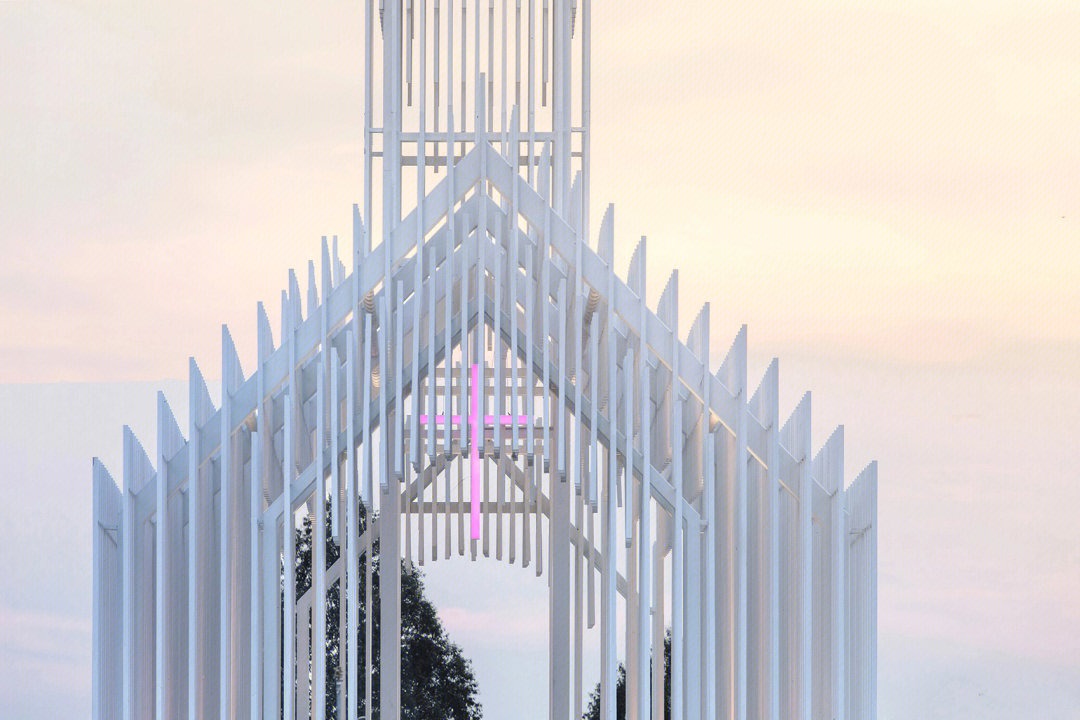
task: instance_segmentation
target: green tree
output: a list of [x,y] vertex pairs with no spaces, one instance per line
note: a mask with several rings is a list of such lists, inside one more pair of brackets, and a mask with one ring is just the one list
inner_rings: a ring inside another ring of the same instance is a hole
[[[671,679],[670,674],[671,648],[671,636],[670,630],[664,635],[664,720],[670,720],[671,716],[670,699]],[[624,666],[620,663],[617,672],[616,699],[616,720],[626,720],[626,675]],[[588,707],[583,715],[583,720],[601,720],[600,684],[598,683],[590,694]]]
[[[425,596],[423,577],[418,569],[408,570],[401,565],[401,606],[402,717],[406,720],[481,720],[482,710],[477,698],[478,688],[471,662],[448,636],[431,601]],[[340,628],[345,627],[339,581],[328,588],[327,604],[326,679],[326,718],[337,718],[338,675],[341,664]],[[374,543],[372,573],[372,719],[379,719],[380,638],[379,545],[377,539]],[[310,518],[305,518],[297,539],[296,566],[296,591],[299,598],[312,586],[312,564],[313,526]],[[365,636],[366,610],[361,600],[359,607],[358,658],[365,658]],[[361,556],[357,570],[359,597],[366,597],[366,557]],[[339,559],[340,550],[331,539],[328,530],[326,548],[327,568]],[[358,685],[361,691],[357,700],[360,716],[368,717],[363,699],[364,678],[360,677]],[[367,527],[367,515],[361,503],[359,517],[361,535]],[[327,511],[328,526],[333,521]]]

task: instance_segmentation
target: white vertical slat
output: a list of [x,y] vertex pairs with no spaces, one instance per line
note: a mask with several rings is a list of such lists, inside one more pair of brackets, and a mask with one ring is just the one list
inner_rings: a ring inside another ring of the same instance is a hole
[[[435,336],[434,287],[435,268],[437,257],[433,251],[430,262],[431,268],[424,291],[426,296],[418,295],[416,299],[419,304],[422,297],[428,301],[428,306],[425,310],[425,319],[428,327],[427,350],[427,375],[422,382],[426,382],[426,388],[420,385],[414,388],[413,413],[419,416],[422,410],[426,410],[428,421],[424,428],[418,430],[418,457],[415,469],[420,479],[416,491],[418,536],[417,541],[417,562],[423,567],[425,560],[425,511],[424,504],[427,483],[425,479],[424,466],[432,466],[435,444],[435,417],[434,388],[436,376]],[[413,329],[413,336],[416,340],[417,349],[414,353],[414,364],[420,364],[419,340],[422,331],[419,325]]]
[[[260,595],[251,597],[250,657],[250,715],[253,720],[263,717],[264,710],[268,715],[273,703],[266,703],[266,693],[277,694],[275,684],[268,679],[272,672],[268,666],[277,665],[277,651],[274,644],[265,642],[266,635],[279,636],[276,631],[268,632],[275,625],[278,614],[277,568],[269,569],[266,560],[271,548],[277,548],[275,527],[265,528],[263,518],[264,496],[269,500],[274,457],[273,398],[269,396],[266,386],[266,362],[274,350],[272,334],[264,305],[260,302],[257,307],[257,329],[258,363],[256,375],[257,415],[257,431],[252,437],[251,486],[251,586],[252,592]],[[274,576],[273,593],[267,591],[270,575]],[[270,662],[265,662],[265,658],[275,658]],[[272,593],[273,603],[268,602]]]
[[356,393],[357,369],[357,344],[359,339],[355,332],[357,324],[356,315],[346,337],[346,390],[345,411],[347,440],[345,478],[346,513],[344,551],[346,562],[346,572],[344,580],[346,613],[345,652],[344,675],[346,679],[346,689],[347,711],[343,720],[358,720],[358,679],[360,672],[358,652],[359,612],[359,584],[358,580],[359,558],[359,524],[358,520],[359,500],[356,449],[356,436],[355,419],[357,414]]
[[[665,673],[660,670],[664,665],[665,617],[665,567],[664,560],[666,553],[665,538],[669,538],[670,518],[662,508],[657,508],[655,541],[651,548],[652,586],[653,603],[651,632],[653,649],[654,672],[652,676],[652,718],[665,718]],[[655,436],[648,441],[655,442]]]
[[[291,383],[284,397],[283,453],[284,493],[282,497],[282,536],[284,580],[282,675],[282,695],[283,701],[282,716],[284,720],[292,720],[295,716],[295,669],[297,661],[296,652],[296,611],[295,572],[296,550],[295,525],[292,502],[292,483],[295,470],[294,459],[293,394],[299,392],[299,388]],[[291,346],[295,346],[296,338],[294,334],[289,341]]]
[[[400,2],[390,2],[382,15],[383,25],[383,129],[383,180],[382,184],[383,204],[382,234],[387,239],[400,220],[401,204],[400,200],[401,184],[401,145],[400,141],[402,109],[401,105],[402,11]],[[384,243],[384,283],[390,282],[393,259],[389,243]]]
[[594,530],[594,518],[599,505],[598,489],[600,482],[598,467],[599,444],[598,435],[599,413],[598,409],[599,401],[599,324],[597,314],[593,313],[589,326],[589,348],[590,366],[589,383],[590,405],[590,444],[586,450],[587,468],[588,503],[585,509],[587,520],[586,530],[587,538],[583,547],[585,551],[586,566],[588,625],[590,629],[595,625],[595,573],[592,549],[596,544]]
[[746,720],[748,691],[747,673],[748,549],[747,425],[748,421],[747,384],[747,329],[743,324],[716,376],[734,397],[736,410],[735,423],[729,443],[725,447],[725,468],[727,497],[733,501],[726,517],[730,524],[730,531],[727,535],[735,551],[727,556],[730,571],[725,578],[725,604],[723,616],[729,624],[724,646],[725,674],[720,705],[728,717],[738,720]]
[[820,450],[814,460],[813,473],[827,497],[827,523],[824,540],[828,562],[828,572],[821,593],[826,599],[820,608],[815,608],[815,627],[828,627],[828,634],[823,639],[821,652],[816,654],[817,671],[827,675],[827,683],[815,683],[815,691],[822,695],[814,698],[815,711],[838,720],[846,720],[845,688],[845,605],[846,591],[845,582],[846,526],[844,515],[843,465],[844,461],[844,426],[838,426]]
[[[512,432],[510,436],[511,453],[516,459],[519,443],[518,402],[519,382],[519,357],[517,320],[518,316],[518,300],[517,295],[520,260],[518,238],[518,185],[515,174],[512,184],[510,215],[508,227],[509,257],[510,264],[508,270],[504,275],[509,291],[510,343],[510,355],[511,387],[509,395]],[[528,536],[527,525],[524,536]],[[500,279],[497,284],[504,284]],[[500,386],[499,393],[503,392]],[[516,162],[512,165],[516,168]],[[528,563],[527,558],[524,563]]]
[[[507,260],[500,244],[496,243],[494,250],[494,261],[492,273],[496,280],[493,284],[493,301],[494,341],[492,358],[493,366],[493,413],[496,418],[493,429],[493,439],[494,453],[497,458],[501,456],[504,444],[502,423],[498,421],[500,416],[506,412],[505,365],[507,358],[512,363],[514,359],[512,353],[508,355],[506,345],[513,346],[504,342],[502,317],[504,306],[509,309],[513,307],[511,303],[504,301],[502,278],[506,276],[505,269]],[[486,413],[486,404],[483,400],[487,393],[481,394],[480,414]],[[484,248],[487,244],[486,234],[480,234],[479,238]],[[513,318],[511,314],[511,324],[507,331],[512,337],[514,333]],[[484,380],[481,374],[481,387],[484,387]],[[483,321],[482,313],[478,319],[478,323]],[[482,212],[480,218],[485,219],[486,213]],[[486,282],[480,285],[481,289],[486,286]],[[481,308],[485,301],[481,299]]]
[[[591,175],[591,35],[592,23],[591,0],[583,0],[581,60],[581,117],[582,129],[581,136],[582,142],[581,163],[584,185],[583,192],[586,199],[585,210],[585,227],[589,228],[589,206]],[[566,140],[570,143],[571,133],[567,127]],[[568,87],[566,93],[568,105],[570,95]],[[564,78],[564,85],[569,86],[568,78]],[[568,46],[567,55],[569,60],[570,51]]]
[[[444,559],[450,559],[452,552],[452,515],[451,502],[454,484],[453,476],[454,476],[452,460],[448,460],[444,480],[444,495],[445,499],[444,520]],[[470,438],[462,437],[459,442],[461,449],[457,455],[458,465],[465,451],[465,444]],[[462,421],[468,414],[469,410],[463,410]],[[463,340],[464,345],[467,345],[467,341]]]
[[[467,242],[467,235],[463,234],[461,242],[463,260],[458,280],[459,286],[459,300],[460,322],[458,404],[461,421],[459,432],[461,453],[469,446],[471,435],[469,388],[470,362],[479,362],[479,358],[473,359],[469,341],[469,278],[473,263],[474,245],[479,246],[475,243]],[[462,119],[464,123],[464,79],[466,71],[464,57],[464,36],[466,28],[464,18],[466,0],[462,0],[462,36]],[[480,263],[476,262],[476,269],[478,284]],[[479,324],[475,332],[480,333],[483,327]]]
[[[685,536],[685,570],[684,613],[686,645],[685,649],[684,700],[686,717],[696,720],[704,713],[709,691],[703,683],[703,677],[711,677],[712,669],[708,659],[714,651],[714,644],[703,640],[713,612],[711,592],[715,585],[714,573],[710,572],[704,559],[708,552],[708,532],[712,515],[712,488],[707,476],[706,460],[709,454],[710,394],[708,349],[709,321],[709,306],[706,302],[695,318],[687,335],[686,345],[701,368],[704,380],[701,405],[694,398],[688,401],[692,419],[684,441],[684,456],[689,458],[689,469],[683,468],[692,489],[687,494],[692,498],[698,491],[697,486],[700,482],[700,504],[704,526],[688,527]],[[697,364],[692,364],[691,368],[696,370]]]
[[877,599],[876,595],[877,463],[872,461],[843,492],[847,510],[846,569],[846,588],[847,596],[845,628],[847,641],[846,664],[847,715],[850,720],[868,720],[876,714],[876,645]]
[[[402,507],[404,539],[403,555],[406,572],[414,570],[412,555],[413,513],[413,499],[409,493],[402,501]],[[403,473],[401,477],[401,483],[407,494],[409,488],[413,487],[414,482],[419,482],[420,476],[416,471],[410,460],[407,456],[403,464]],[[394,446],[397,452],[407,455],[409,451],[408,447]]]
[[[583,709],[583,681],[582,676],[584,605],[584,573],[589,571],[586,561],[586,542],[581,539],[585,537],[584,528],[584,496],[583,469],[586,464],[582,449],[583,423],[581,405],[575,405],[575,417],[573,421],[574,443],[573,471],[577,479],[574,523],[576,528],[578,541],[574,557],[574,645],[574,717],[581,717]],[[582,335],[577,335],[575,339],[577,382],[582,383],[584,356],[580,351]]]
[[876,719],[878,702],[877,691],[878,674],[877,661],[878,618],[878,554],[877,550],[878,534],[878,494],[877,461],[872,461],[866,470],[868,487],[867,512],[869,526],[867,532],[867,550],[869,554],[867,575],[860,578],[860,583],[867,591],[869,603],[867,615],[867,637],[865,641],[866,669],[863,680],[867,688],[867,697],[866,717],[870,720]]
[[[494,90],[493,86],[494,76],[494,38],[495,34],[494,21],[494,0],[488,0],[488,36],[487,69],[486,101],[485,106],[487,117],[486,127],[494,129]],[[503,121],[505,126],[505,115]]]
[[391,332],[388,297],[390,293],[390,282],[386,281],[383,291],[379,296],[379,327],[377,332],[379,344],[379,404],[380,442],[380,470],[379,474],[380,492],[384,494],[388,492],[390,475],[388,471],[392,470],[388,447],[391,441],[392,434],[390,426],[392,370],[391,366],[389,337]]
[[[380,500],[379,534],[380,538],[380,686],[380,717],[386,720],[401,720],[401,611],[400,604],[401,580],[399,568],[401,559],[399,530],[400,514],[400,476],[392,474],[389,455],[401,456],[395,449],[395,434],[390,429],[401,416],[390,419],[384,411],[380,417],[384,448],[381,470],[382,494]],[[385,334],[389,334],[392,325],[401,325],[391,319],[384,294],[382,312],[386,323]],[[383,407],[388,408],[390,403],[384,403]],[[390,359],[384,356],[383,363]]]
[[651,510],[652,506],[651,471],[651,435],[650,422],[652,406],[650,380],[651,373],[647,339],[644,330],[648,312],[645,299],[646,283],[646,243],[643,237],[635,250],[628,273],[628,278],[638,299],[639,327],[643,329],[638,341],[639,345],[637,361],[640,397],[637,409],[640,419],[640,441],[642,452],[641,479],[641,498],[639,552],[639,585],[641,589],[637,618],[638,636],[638,695],[636,699],[639,720],[651,717],[650,696],[653,684],[649,682],[651,661],[650,622],[652,607],[652,525]]
[[123,510],[124,592],[123,618],[124,628],[124,705],[125,717],[148,717],[154,714],[155,607],[154,602],[154,540],[149,519],[138,518],[135,507],[138,495],[155,481],[154,468],[138,440],[129,427],[124,426],[124,506]]
[[249,606],[249,652],[245,659],[249,676],[249,716],[253,720],[262,716],[262,664],[264,663],[262,597],[264,591],[262,575],[264,554],[262,534],[263,440],[263,434],[270,432],[264,429],[251,432],[251,489],[248,497],[250,505],[250,541],[251,561],[249,566],[251,595]]
[[[570,656],[570,569],[572,564],[570,545],[570,511],[571,485],[564,475],[552,479],[550,486],[551,499],[549,571],[549,688],[550,692],[549,717],[555,720],[569,720],[571,711],[569,664],[567,660]],[[559,424],[560,432],[567,426],[568,411],[562,403],[555,408],[563,419]],[[560,320],[560,356],[565,344],[565,315]],[[561,300],[565,300],[565,283],[561,283],[559,292]],[[560,307],[565,309],[565,303],[560,301]]]
[[[341,391],[340,386],[342,369],[337,347],[330,345],[330,399],[328,412],[330,472],[330,488],[332,503],[332,539],[338,547],[340,558],[346,555],[345,542],[342,531],[344,527],[343,489],[341,474],[341,451],[339,445],[341,426]],[[343,572],[338,583],[338,616],[336,620],[338,624],[338,661],[340,669],[345,652],[343,643],[347,642],[344,630],[347,599],[344,594],[346,586],[346,575],[352,573],[351,569]],[[338,707],[341,701],[341,675],[337,676],[336,686],[338,690]],[[346,343],[351,335],[351,328],[344,331]]]
[[706,689],[702,687],[703,667],[702,637],[703,585],[703,534],[693,523],[689,522],[684,537],[684,569],[682,581],[685,586],[683,593],[683,627],[684,641],[683,664],[683,716],[689,720],[700,720]]
[[371,417],[372,357],[377,344],[373,336],[372,317],[371,312],[365,312],[363,320],[363,333],[359,350],[362,362],[359,380],[362,387],[360,441],[363,465],[363,481],[360,487],[362,494],[362,499],[369,517],[374,507],[374,485],[372,467]]
[[371,427],[372,354],[377,346],[373,333],[372,312],[364,312],[364,329],[359,350],[362,361],[360,379],[362,386],[362,423],[360,431],[363,483],[361,487],[365,496],[363,500],[367,541],[364,564],[365,580],[365,655],[363,664],[365,717],[370,718],[373,714],[372,703],[373,605],[372,601],[373,573],[373,552],[375,531],[374,522],[374,486],[372,462],[373,457]]
[[183,675],[177,665],[182,658],[177,651],[179,645],[186,643],[186,637],[180,636],[178,631],[183,627],[178,616],[185,610],[177,592],[177,566],[183,562],[183,536],[177,534],[176,525],[182,525],[182,517],[177,517],[177,504],[182,498],[171,499],[169,491],[168,461],[183,448],[184,439],[163,393],[159,392],[157,398],[157,478],[155,498],[155,662],[155,713],[158,718],[178,716],[182,707],[180,699],[184,694]]
[[93,537],[93,602],[92,715],[94,720],[113,720],[123,716],[124,683],[123,672],[125,583],[123,537],[124,498],[105,467],[98,458],[94,458],[92,467],[94,528]]
[[[298,597],[296,602],[297,634],[296,640],[297,648],[297,663],[295,671],[296,683],[296,715],[303,720],[311,719],[312,697],[311,633],[313,625],[312,620],[312,593],[308,592]],[[307,503],[303,503],[300,507],[306,507]]]
[[671,479],[675,493],[671,541],[672,553],[672,635],[671,658],[671,717],[680,720],[684,719],[685,611],[684,503],[683,450],[683,394],[679,363],[678,314],[678,270],[672,273],[660,300],[658,313],[669,328],[672,360],[669,406],[671,414],[670,426],[672,470]]
[[624,510],[624,539],[626,548],[627,582],[627,597],[624,620],[626,637],[625,656],[625,704],[627,720],[640,720],[637,696],[640,679],[639,650],[641,639],[638,622],[639,607],[643,602],[640,583],[640,567],[638,558],[640,551],[640,532],[635,519],[640,516],[642,502],[633,476],[634,444],[633,397],[636,378],[634,352],[631,338],[627,336],[627,350],[623,360],[623,412],[625,444],[623,448],[623,478],[625,503]]
[[220,504],[218,534],[219,607],[218,612],[218,711],[221,718],[231,718],[237,715],[238,694],[239,674],[234,664],[237,637],[234,607],[241,600],[236,592],[235,567],[243,567],[236,559],[243,549],[244,534],[236,531],[242,481],[241,474],[243,462],[238,456],[231,420],[233,395],[243,382],[243,375],[235,347],[227,326],[222,325],[222,403],[220,415]]
[[749,404],[766,433],[766,457],[763,523],[760,528],[762,544],[765,548],[765,571],[760,585],[764,596],[762,644],[757,648],[756,656],[760,667],[759,677],[763,684],[759,689],[764,706],[763,717],[779,720],[780,706],[780,565],[779,558],[780,542],[779,497],[780,489],[779,457],[778,362],[775,358],[767,370],[761,384]]
[[575,251],[574,268],[573,316],[575,326],[571,335],[573,340],[574,378],[574,412],[576,416],[574,444],[574,460],[571,465],[574,471],[575,489],[580,501],[583,492],[582,481],[582,429],[584,425],[582,418],[582,394],[584,379],[584,366],[585,355],[583,345],[585,316],[584,311],[582,277],[581,269],[583,252],[582,248],[583,240],[575,227],[574,247]]
[[798,511],[797,528],[798,575],[797,580],[798,610],[796,654],[797,680],[797,719],[810,720],[812,707],[812,686],[813,576],[813,526],[812,522],[813,494],[811,445],[811,397],[808,391],[792,414],[789,439],[787,446],[798,464]]
[[[617,571],[616,556],[617,496],[618,468],[617,463],[618,441],[616,341],[614,301],[615,275],[613,264],[614,226],[614,206],[609,204],[601,224],[598,244],[601,256],[608,265],[607,286],[603,289],[607,297],[605,322],[606,330],[606,358],[608,430],[607,465],[605,475],[604,512],[602,525],[604,562],[602,571],[601,636],[601,717],[607,720],[615,720],[616,704],[617,655],[616,648],[616,581]],[[594,405],[594,438],[599,420],[599,407]],[[595,374],[591,381],[595,385],[599,380],[599,375]],[[595,370],[598,361],[594,355],[593,366]],[[598,447],[594,445],[594,454],[598,452]]]
[[635,386],[637,381],[634,350],[632,337],[628,334],[627,339],[627,349],[623,361],[624,388],[623,393],[623,407],[624,435],[626,444],[623,450],[624,460],[624,482],[626,502],[624,506],[624,541],[628,550],[636,539],[636,520],[640,512],[633,501],[634,474],[633,469],[634,441],[634,402]]
[[[555,133],[557,150],[554,178],[556,188],[563,194],[569,186],[568,181],[571,171],[570,127],[572,118],[571,97],[571,44],[569,23],[565,21],[570,15],[569,0],[557,0],[556,15],[557,22],[554,27],[554,40],[553,74],[556,84],[552,91],[553,105],[553,129]],[[588,212],[583,203],[582,210],[582,237],[589,238]],[[556,197],[556,208],[561,209],[560,198]]]
[[705,622],[703,642],[704,654],[704,666],[700,674],[703,698],[704,718],[717,718],[717,657],[719,650],[717,627],[717,577],[718,573],[717,528],[719,521],[715,450],[715,436],[712,429],[712,384],[710,376],[711,352],[710,304],[706,303],[698,317],[700,354],[703,367],[703,383],[704,389],[701,437],[702,444],[701,455],[703,467],[703,504],[705,525],[704,548],[704,606],[702,610]]
[[[440,48],[441,26],[440,20],[441,12],[439,0],[435,0],[434,4],[433,31],[433,95],[434,117],[433,130],[436,136],[433,148],[433,155],[436,159],[433,172],[438,174],[438,166],[439,144],[438,139],[440,124]],[[447,164],[447,171],[451,166]]]
[[[334,255],[329,252],[326,236],[322,238],[322,270],[321,279],[322,301],[319,307],[320,325],[320,339],[324,353],[330,342],[330,298],[334,288],[333,270],[336,264],[336,235],[333,239]],[[337,468],[337,463],[333,461],[330,465],[330,509],[332,519],[331,536],[337,543],[340,535],[340,521],[339,523],[341,493]],[[335,406],[331,400],[326,406],[328,428],[336,427],[331,421],[331,409]],[[332,388],[324,385],[324,398],[328,398]],[[327,445],[337,434],[331,434],[322,441]],[[324,374],[324,382],[330,382],[329,375]]]
[[[453,257],[455,249],[454,185],[455,175],[453,165],[454,142],[453,137],[453,98],[452,77],[448,84],[448,116],[447,133],[448,137],[446,159],[448,172],[446,182],[449,194],[447,216],[447,268],[444,293],[444,395],[443,399],[444,433],[443,454],[449,459],[452,446],[452,423],[453,399],[452,382],[453,348],[452,321],[453,282],[466,273],[457,271],[458,264]],[[432,517],[432,558],[437,560],[437,513],[433,508]],[[463,324],[460,328],[460,345],[464,348],[467,329]],[[447,21],[451,29],[448,37],[452,38],[453,16],[452,1]],[[452,40],[447,40],[450,47],[448,54],[448,65],[452,71]],[[463,268],[467,256],[463,242],[461,264]],[[459,414],[467,414],[467,410],[459,408]],[[433,487],[433,500],[437,498]]]
[[[416,206],[417,219],[416,223],[413,296],[412,357],[412,382],[411,386],[412,408],[410,415],[410,460],[416,470],[419,466],[422,445],[419,425],[420,395],[419,355],[421,324],[421,293],[423,285],[424,261],[424,229],[427,225],[427,218],[424,210],[426,194],[426,161],[427,147],[426,128],[427,124],[426,109],[426,57],[427,41],[426,12],[427,0],[420,1],[419,83],[419,116],[417,149]],[[434,255],[430,266],[434,269]]]
[[404,56],[405,64],[406,104],[411,107],[413,104],[413,49],[415,13],[414,12],[414,0],[406,0],[405,33],[404,32],[406,42]]
[[[404,374],[404,357],[405,353],[403,332],[404,322],[397,310],[404,302],[403,281],[396,280],[390,302],[394,303],[395,311],[393,319],[387,314],[390,325],[395,331],[391,353],[393,361],[394,397],[393,422],[386,425],[389,429],[387,446],[393,457],[392,465],[395,476],[399,481],[402,477],[404,448],[402,441],[405,429]],[[400,445],[402,452],[398,451]]]
[[[476,297],[475,356],[472,361],[477,367],[477,388],[472,391],[478,393],[479,401],[477,422],[479,427],[472,429],[469,437],[480,446],[479,452],[483,452],[483,417],[488,406],[487,397],[487,380],[484,344],[487,306],[486,279],[489,249],[487,204],[488,182],[488,158],[486,133],[485,94],[486,90],[484,78],[480,71],[480,45],[481,39],[480,0],[476,0],[475,20],[475,98],[474,111],[475,147],[480,153],[480,175],[478,190],[481,200],[478,212],[477,239],[477,263],[475,293]],[[498,370],[496,377],[501,379],[502,366],[500,353],[497,348],[502,344],[499,338],[493,358]],[[497,245],[494,249],[494,268],[501,266],[500,249]],[[499,439],[499,424],[496,423],[496,446]],[[494,315],[501,315],[498,308],[493,308]],[[462,551],[459,534],[459,552]],[[464,502],[464,494],[459,499]]]
[[364,11],[365,54],[364,61],[364,165],[363,169],[364,191],[364,204],[362,217],[370,224],[372,220],[373,168],[373,128],[374,122],[373,99],[374,50],[375,0],[364,0]]
[[[467,107],[468,95],[467,90],[468,80],[467,54],[468,42],[468,35],[467,12],[468,0],[462,0],[461,15],[461,33],[460,62],[461,66],[460,89],[460,103],[461,115],[460,129],[463,137],[466,133],[468,112]],[[476,67],[475,84],[479,86],[479,59],[477,54]],[[461,143],[461,154],[465,154],[466,142],[464,136]],[[479,12],[478,0],[477,1],[477,28]]]
[[[503,471],[503,459],[496,440],[494,444],[495,450],[495,461],[498,465],[499,472],[496,473],[496,514],[495,519],[496,560],[503,560],[504,533],[503,529],[504,523],[504,514],[507,510],[507,494],[512,493],[512,485],[506,481]],[[511,555],[513,553],[512,526],[510,526],[511,540],[509,546]],[[502,359],[500,355],[496,364],[501,365]],[[498,406],[495,411],[498,412]]]
[[[566,364],[568,337],[567,298],[566,279],[560,279],[558,293],[558,362],[557,369],[559,373],[557,390],[558,396],[552,416],[549,420],[554,421],[555,417],[565,417],[566,396],[567,392],[564,371]],[[568,481],[567,454],[567,434],[569,427],[567,423],[561,421],[557,439],[557,472],[560,481]]]
[[[311,557],[313,598],[312,603],[311,655],[312,675],[312,715],[315,720],[324,720],[326,695],[326,606],[327,592],[326,569],[326,479],[324,473],[326,455],[327,417],[328,413],[326,383],[329,347],[324,345],[316,361],[316,426],[314,510]],[[336,373],[336,363],[330,362],[329,372]],[[331,458],[332,462],[336,464],[336,458]]]
[[189,383],[188,540],[188,714],[193,720],[218,711],[212,704],[208,686],[208,677],[212,672],[210,661],[209,605],[213,597],[208,559],[212,550],[213,508],[210,462],[202,469],[199,462],[202,454],[201,431],[214,411],[203,376],[193,358],[189,360]]

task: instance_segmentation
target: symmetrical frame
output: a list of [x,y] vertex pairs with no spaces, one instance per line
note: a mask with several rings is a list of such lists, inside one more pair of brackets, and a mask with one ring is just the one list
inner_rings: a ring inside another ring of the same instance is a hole
[[[359,656],[360,607],[372,608],[358,581],[377,540],[381,567],[444,560],[457,554],[531,565],[547,581],[550,615],[549,717],[581,717],[584,634],[599,626],[602,718],[614,720],[617,665],[626,668],[627,718],[663,718],[663,678],[650,667],[671,631],[671,711],[674,718],[876,718],[876,464],[871,464],[845,488],[842,427],[815,454],[811,446],[809,393],[785,422],[779,417],[778,364],[773,361],[755,391],[748,383],[745,326],[714,373],[707,304],[681,339],[677,273],[670,276],[655,311],[646,306],[645,240],[638,243],[624,281],[614,269],[614,211],[609,205],[589,246],[589,0],[390,1],[366,3],[365,196],[354,212],[352,267],[338,260],[337,238],[323,239],[320,277],[310,263],[305,315],[295,273],[281,299],[281,329],[276,344],[264,306],[258,305],[258,367],[245,377],[227,327],[222,329],[221,406],[214,407],[198,364],[190,364],[190,420],[186,438],[160,395],[155,458],[125,429],[122,492],[99,461],[94,462],[94,717],[99,718],[324,718],[328,673],[335,672],[341,718],[401,718],[400,576],[381,577],[380,645]],[[313,586],[301,596],[294,592],[297,532],[305,515],[313,526]],[[339,668],[329,668],[322,647],[334,622],[343,638]],[[374,165],[381,164],[381,220],[371,227]],[[379,708],[372,708],[371,666],[380,664]],[[402,191],[414,184],[416,205],[402,217]],[[341,614],[327,618],[327,596],[339,593]],[[339,561],[327,565],[327,537],[342,550]],[[360,533],[361,506],[373,518]]]

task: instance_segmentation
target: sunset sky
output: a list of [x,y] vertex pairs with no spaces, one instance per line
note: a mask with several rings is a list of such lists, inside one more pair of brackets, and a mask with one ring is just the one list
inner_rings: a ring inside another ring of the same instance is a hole
[[[1080,297],[1080,9],[1075,1],[923,0],[724,3],[626,0],[594,3],[592,206],[616,205],[616,266],[622,274],[639,236],[648,235],[651,302],[672,268],[679,267],[684,317],[711,302],[713,358],[722,357],[741,324],[748,323],[752,384],[773,356],[781,358],[781,413],[786,416],[806,389],[813,391],[815,446],[844,423],[848,479],[873,458],[879,461],[880,714],[881,718],[1075,718],[1080,696]],[[155,392],[164,389],[185,429],[187,358],[192,355],[216,378],[222,322],[229,324],[248,373],[255,357],[255,303],[266,300],[273,325],[288,270],[315,258],[321,234],[350,238],[351,206],[362,193],[362,5],[357,2],[0,2],[0,458],[0,708],[21,719],[90,716],[90,457],[98,454],[120,478],[121,424],[130,423],[153,453]],[[546,702],[546,594],[530,573],[493,564],[434,567],[428,583],[452,635],[475,661],[488,717],[506,717],[523,702]],[[480,601],[462,592],[461,579],[504,584],[506,595]]]

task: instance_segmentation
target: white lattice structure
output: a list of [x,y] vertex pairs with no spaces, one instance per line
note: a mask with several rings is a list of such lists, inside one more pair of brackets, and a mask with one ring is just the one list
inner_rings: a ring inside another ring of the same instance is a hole
[[[97,460],[94,465],[94,717],[99,718],[323,718],[326,673],[338,671],[341,716],[350,720],[370,714],[372,656],[347,639],[340,669],[328,668],[321,647],[333,622],[352,640],[371,630],[360,625],[360,567],[377,536],[383,563],[446,561],[452,554],[531,565],[545,579],[550,609],[549,716],[555,720],[581,716],[584,633],[600,633],[602,718],[615,718],[616,665],[625,663],[629,719],[663,718],[661,673],[650,679],[650,661],[672,631],[672,716],[681,719],[875,718],[876,714],[876,467],[872,464],[845,488],[842,428],[813,454],[808,393],[785,422],[778,415],[778,363],[772,362],[755,391],[748,383],[745,327],[714,373],[707,304],[682,333],[676,274],[669,279],[655,311],[645,305],[645,241],[638,243],[624,281],[613,268],[614,216],[609,207],[589,245],[590,2],[570,0],[467,3],[412,0],[366,5],[365,197],[355,214],[350,266],[337,259],[337,239],[322,244],[321,275],[310,264],[305,316],[295,273],[283,294],[277,345],[263,307],[258,310],[258,366],[245,377],[227,328],[222,329],[221,406],[215,408],[195,360],[190,365],[190,421],[186,438],[162,395],[154,458],[125,430],[122,492]],[[400,718],[400,577],[382,577],[379,718]],[[293,575],[298,527],[305,514],[315,522],[312,588],[298,598]],[[327,567],[323,538],[330,534],[343,558]],[[370,532],[360,533],[360,504],[378,513]],[[326,617],[327,593],[341,593],[343,613]],[[364,225],[376,196],[382,204],[381,222]],[[402,191],[415,186],[416,200],[403,217]],[[381,197],[372,192],[375,165],[382,169]]]

